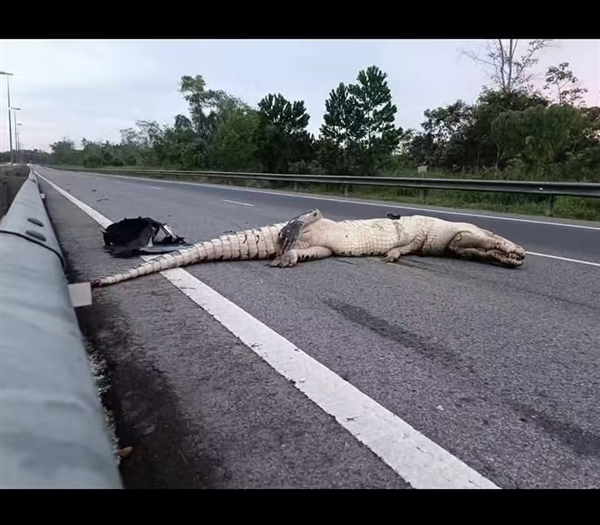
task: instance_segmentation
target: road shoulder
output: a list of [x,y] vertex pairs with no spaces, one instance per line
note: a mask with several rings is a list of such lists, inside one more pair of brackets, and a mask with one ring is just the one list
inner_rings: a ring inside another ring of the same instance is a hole
[[[115,415],[117,433],[122,447],[133,446],[133,452],[121,462],[120,468],[126,488],[257,488],[280,487],[305,488],[408,488],[407,484],[365,447],[271,369],[229,332],[159,275],[94,293],[94,305],[77,310],[83,332],[107,362],[111,385],[106,401]],[[47,204],[59,241],[69,262],[71,283],[131,266],[132,260],[111,259],[102,249],[100,226],[42,182]]]

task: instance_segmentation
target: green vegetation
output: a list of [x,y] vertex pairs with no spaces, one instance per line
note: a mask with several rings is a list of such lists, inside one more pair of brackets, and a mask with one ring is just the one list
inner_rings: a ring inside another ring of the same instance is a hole
[[8,211],[13,201],[29,174],[29,170],[26,165],[20,164],[11,165],[0,165],[0,218],[4,216]]
[[[520,57],[518,40],[489,41],[486,56],[470,56],[489,69],[492,84],[484,87],[473,105],[460,100],[446,106],[425,110],[421,130],[403,129],[394,124],[401,101],[393,101],[386,73],[374,65],[359,72],[353,85],[341,83],[329,93],[318,138],[306,131],[310,120],[303,101],[289,101],[280,93],[267,94],[255,107],[221,90],[209,89],[202,75],[181,77],[179,91],[188,104],[188,115],[177,115],[172,125],[162,125],[153,121],[138,121],[134,127],[122,130],[120,143],[94,143],[83,139],[81,149],[66,138],[51,145],[52,152],[44,159],[30,158],[35,162],[62,166],[109,167],[149,167],[167,169],[373,176],[417,176],[417,166],[427,166],[427,176],[522,180],[600,182],[600,107],[586,107],[583,102],[584,90],[565,62],[547,69],[543,88],[537,91],[531,84],[532,68],[549,41],[533,39]],[[428,191],[427,204],[544,214],[545,203],[540,197],[472,192],[436,191]],[[597,199],[560,198],[555,200],[554,215],[600,221],[600,203]],[[394,190],[378,188],[351,187],[349,195],[409,202],[423,202],[418,190]],[[297,185],[298,190],[340,193],[340,188],[323,188],[318,185]],[[264,187],[287,189],[289,184],[265,181]]]

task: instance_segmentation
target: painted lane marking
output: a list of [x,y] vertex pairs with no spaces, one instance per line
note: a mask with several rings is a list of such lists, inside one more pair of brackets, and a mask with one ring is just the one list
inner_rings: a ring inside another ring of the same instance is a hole
[[600,263],[593,262],[574,259],[558,256],[527,251],[526,254],[542,257],[555,259],[570,262],[598,267],[600,267]]
[[253,207],[256,205],[235,201],[223,199],[221,200],[224,202],[241,205],[246,206]]

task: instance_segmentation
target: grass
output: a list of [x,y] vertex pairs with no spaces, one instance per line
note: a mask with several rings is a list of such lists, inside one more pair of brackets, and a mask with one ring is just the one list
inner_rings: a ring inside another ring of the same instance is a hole
[[[419,189],[405,188],[385,188],[374,186],[349,186],[346,195],[342,185],[310,183],[292,183],[268,181],[221,179],[197,175],[160,173],[154,174],[132,172],[132,168],[106,167],[99,171],[152,178],[172,180],[180,180],[247,187],[255,187],[303,193],[349,197],[393,202],[406,204],[427,205],[538,216],[547,215],[547,197],[539,195],[496,193],[472,191],[429,190],[423,195]],[[600,221],[600,199],[556,196],[554,201],[552,217],[594,221]],[[76,170],[85,170],[79,166],[52,166],[57,169]],[[154,167],[138,167],[135,169],[161,169]]]
[[105,427],[108,433],[113,452],[115,455],[115,460],[119,465],[120,459],[116,453],[119,449],[119,444],[115,424],[114,415],[112,411],[107,408],[105,401],[106,395],[110,388],[110,384],[108,376],[108,371],[106,362],[95,348],[90,340],[85,337],[84,343],[90,368],[93,376],[104,417]]

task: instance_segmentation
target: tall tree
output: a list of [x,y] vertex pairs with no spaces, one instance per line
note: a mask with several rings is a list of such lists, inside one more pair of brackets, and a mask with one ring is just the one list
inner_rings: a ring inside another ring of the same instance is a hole
[[544,88],[545,91],[553,91],[555,94],[555,99],[558,104],[568,104],[578,106],[582,104],[583,100],[583,96],[588,90],[582,87],[578,79],[570,69],[568,62],[564,62],[556,66],[552,66],[547,69]]
[[321,129],[322,136],[330,152],[330,158],[335,159],[337,168],[342,166],[351,172],[372,175],[376,174],[383,163],[387,161],[398,146],[402,130],[394,125],[397,108],[393,103],[391,92],[387,82],[387,74],[376,66],[371,66],[364,70],[360,71],[357,77],[357,83],[348,85],[340,83],[336,89],[332,90],[326,103],[326,111]]
[[310,120],[303,101],[290,102],[281,94],[268,94],[258,103],[258,124],[255,136],[257,144],[257,154],[262,166],[263,171],[270,172],[288,173],[291,165],[302,160],[309,161],[313,158],[313,138],[306,129]]
[[320,127],[321,135],[319,149],[319,160],[326,170],[334,174],[353,173],[359,168],[354,162],[357,156],[357,144],[364,132],[361,125],[362,116],[358,107],[358,102],[351,94],[349,88],[344,83],[340,83],[337,88],[333,89],[325,103],[326,111],[323,118],[325,123]]
[[206,83],[201,74],[194,77],[186,76],[181,77],[179,92],[183,94],[184,99],[188,102],[191,118],[196,131],[204,141],[210,144],[212,141],[220,119],[224,117],[224,112],[227,108],[244,106],[245,104],[238,98],[232,96],[222,90],[218,90],[206,89]]
[[524,90],[528,92],[533,75],[531,69],[539,60],[534,56],[548,46],[552,40],[548,39],[529,40],[527,50],[519,57],[517,53],[521,42],[517,39],[509,39],[505,42],[500,38],[486,41],[486,52],[484,57],[472,51],[464,53],[469,57],[487,68],[491,79],[500,91],[504,93],[510,93]]

